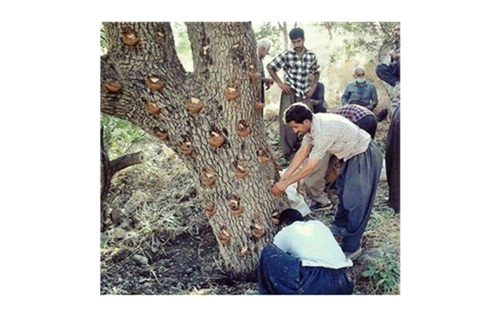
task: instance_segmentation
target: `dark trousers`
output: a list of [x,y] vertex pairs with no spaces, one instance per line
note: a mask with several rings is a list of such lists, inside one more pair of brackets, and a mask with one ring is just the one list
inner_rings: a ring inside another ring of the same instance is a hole
[[389,189],[389,200],[388,202],[389,206],[393,208],[396,213],[399,213],[400,209],[400,113],[400,107],[397,107],[394,112],[392,118],[387,135],[385,159],[386,165],[387,178]]
[[400,61],[396,61],[398,62],[393,62],[388,65],[383,63],[376,66],[376,73],[379,78],[384,81],[390,85],[394,87],[398,81],[399,83],[400,81]]
[[335,269],[320,267],[303,267],[299,259],[293,257],[283,251],[273,244],[269,244],[263,250],[260,257],[258,283],[259,294],[352,294],[353,290],[353,284],[347,277],[345,268],[339,269]]
[[340,227],[346,228],[347,233],[343,235],[341,247],[344,252],[355,252],[361,245],[361,239],[369,220],[376,193],[382,167],[383,154],[372,139],[367,150],[349,159],[343,164],[340,175],[336,179],[336,186],[338,201],[334,224]]
[[358,120],[356,123],[357,126],[362,129],[369,133],[372,139],[375,139],[375,135],[377,128],[378,123],[376,117],[371,115],[368,115]]

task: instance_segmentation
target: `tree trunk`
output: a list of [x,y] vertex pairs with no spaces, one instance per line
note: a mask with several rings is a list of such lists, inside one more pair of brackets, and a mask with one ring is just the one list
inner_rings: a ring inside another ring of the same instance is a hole
[[282,25],[279,21],[278,24],[278,26],[281,32],[282,32],[283,38],[283,48],[284,50],[288,50],[289,49],[288,34],[287,23],[285,22],[284,21]]
[[186,73],[177,55],[170,23],[103,23],[109,40],[108,55],[101,57],[101,112],[130,121],[155,136],[179,155],[198,180],[198,194],[204,203],[204,210],[217,240],[228,274],[233,277],[244,278],[254,274],[261,249],[271,241],[277,229],[272,223],[272,213],[285,206],[285,198],[277,198],[270,193],[270,181],[279,177],[273,160],[267,162],[262,157],[262,152],[270,152],[260,109],[254,108],[259,99],[260,80],[253,80],[249,73],[257,73],[256,43],[251,23],[186,23],[193,54],[193,73]]

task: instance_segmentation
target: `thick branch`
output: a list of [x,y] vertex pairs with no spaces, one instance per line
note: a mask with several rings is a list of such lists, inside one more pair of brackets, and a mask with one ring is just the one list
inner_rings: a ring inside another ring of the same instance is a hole
[[144,155],[143,152],[137,152],[129,154],[120,157],[111,161],[110,164],[110,171],[111,177],[117,172],[126,168],[130,166],[142,163],[144,159]]

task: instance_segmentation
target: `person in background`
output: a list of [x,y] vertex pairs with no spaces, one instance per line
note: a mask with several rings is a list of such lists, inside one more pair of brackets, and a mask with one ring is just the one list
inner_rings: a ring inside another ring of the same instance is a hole
[[[331,231],[343,237],[340,245],[347,257],[353,260],[362,254],[361,239],[368,223],[375,198],[383,161],[382,153],[369,134],[341,115],[330,113],[321,113],[315,114],[305,105],[301,103],[295,103],[285,110],[284,116],[285,122],[291,127],[293,131],[304,136],[300,148],[295,155],[288,168],[271,190],[274,195],[282,194],[288,186],[305,178],[310,182],[307,186],[323,197],[325,185],[324,177],[332,154],[344,161],[340,174],[336,179],[336,191],[338,202],[334,221],[331,226]],[[309,191],[308,195],[315,197]],[[320,203],[323,201],[315,200]]]
[[325,88],[323,83],[322,82],[318,82],[315,91],[311,97],[310,101],[312,106],[313,113],[326,113],[327,111],[325,105]]
[[400,213],[400,90],[397,86],[391,103],[392,117],[387,135],[386,144],[385,160],[387,177],[389,192],[388,206],[392,208],[395,213]]
[[353,294],[353,285],[347,275],[347,269],[353,265],[352,261],[346,257],[328,227],[318,220],[304,221],[303,217],[299,211],[291,208],[281,211],[279,218],[281,229],[275,236],[272,244],[267,245],[261,252],[258,271],[258,290],[260,294]]
[[[277,56],[267,65],[267,69],[270,75],[282,91],[280,99],[279,119],[280,127],[280,144],[283,156],[287,160],[291,160],[300,146],[300,140],[290,127],[283,122],[283,114],[286,108],[296,102],[302,102],[311,109],[310,100],[316,89],[320,74],[318,61],[315,53],[308,49],[304,46],[305,38],[303,29],[299,28],[293,28],[288,34],[294,48],[281,53]],[[277,71],[281,69],[284,71],[284,82],[278,77]],[[309,75],[313,76],[310,81]]]
[[398,24],[394,30],[394,37],[393,46],[389,53],[390,57],[390,61],[388,64],[384,63],[378,64],[376,68],[376,73],[379,78],[388,84],[393,87],[400,84],[400,25]]
[[333,113],[338,114],[348,119],[362,129],[369,133],[372,139],[376,139],[375,138],[378,122],[377,116],[370,110],[363,106],[355,104],[347,104],[333,111]]
[[269,52],[271,46],[271,42],[266,39],[261,39],[257,42],[258,64],[258,68],[260,75],[261,85],[261,89],[260,102],[265,103],[265,94],[264,90],[268,90],[274,82],[274,79],[265,77],[265,71],[263,63],[263,59],[266,57]]
[[355,80],[349,83],[346,87],[341,99],[341,105],[352,104],[357,104],[365,107],[373,111],[378,103],[378,97],[376,88],[373,83],[366,80],[365,73],[365,68],[361,66],[356,66],[353,70],[353,76]]

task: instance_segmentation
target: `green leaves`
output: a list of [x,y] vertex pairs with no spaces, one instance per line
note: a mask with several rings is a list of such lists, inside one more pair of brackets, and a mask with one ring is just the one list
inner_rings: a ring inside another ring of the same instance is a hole
[[391,256],[385,253],[377,259],[367,265],[367,267],[361,274],[362,277],[369,278],[375,283],[374,293],[384,294],[391,291],[397,287],[399,283],[400,277],[399,263]]
[[129,153],[131,147],[143,137],[147,133],[127,121],[104,114],[101,114],[101,125],[103,128],[103,141],[109,156],[112,159]]

